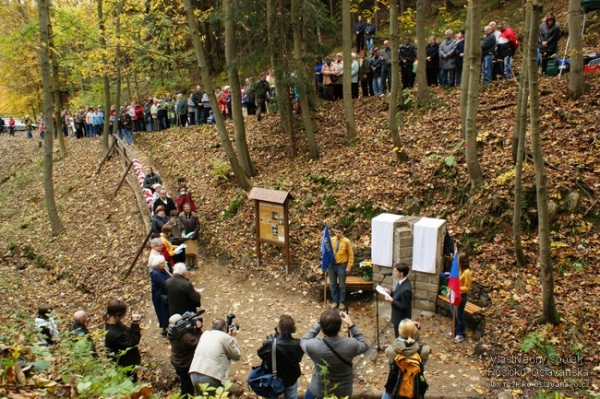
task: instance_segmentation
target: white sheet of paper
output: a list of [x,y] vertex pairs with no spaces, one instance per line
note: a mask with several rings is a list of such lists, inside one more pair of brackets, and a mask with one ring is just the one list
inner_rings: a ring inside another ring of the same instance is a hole
[[379,285],[377,285],[376,290],[378,292],[386,297],[390,297],[390,296],[384,288]]

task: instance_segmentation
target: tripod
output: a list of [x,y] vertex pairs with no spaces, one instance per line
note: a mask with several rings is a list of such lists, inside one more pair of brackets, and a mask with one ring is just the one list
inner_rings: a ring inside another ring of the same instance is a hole
[[[377,351],[380,352],[384,350],[384,349],[380,347],[380,342],[379,337],[380,333],[379,328],[379,305],[378,294],[377,290],[374,290],[375,299],[376,303],[376,333]],[[378,284],[378,285],[382,285],[381,284],[385,278],[392,275],[392,273],[384,273],[381,279]]]

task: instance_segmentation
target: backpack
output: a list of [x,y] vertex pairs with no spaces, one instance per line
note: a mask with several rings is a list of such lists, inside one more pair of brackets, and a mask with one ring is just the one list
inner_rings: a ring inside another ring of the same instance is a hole
[[413,355],[407,356],[400,354],[396,355],[394,363],[392,365],[398,367],[398,374],[393,391],[393,397],[399,399],[419,399],[424,398],[425,393],[428,388],[428,384],[425,380],[422,370],[422,366],[420,354],[415,352]]

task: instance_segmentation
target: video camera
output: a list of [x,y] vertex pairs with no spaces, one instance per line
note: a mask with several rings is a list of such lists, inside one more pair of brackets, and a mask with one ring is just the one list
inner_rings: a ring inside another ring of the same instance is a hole
[[228,330],[230,333],[234,330],[239,330],[240,328],[239,324],[235,323],[233,323],[233,321],[236,317],[235,314],[231,313],[230,313],[226,316],[227,320],[227,326]]
[[168,336],[169,340],[178,340],[185,334],[196,329],[196,321],[200,321],[202,323],[203,320],[201,316],[206,310],[201,310],[197,313],[188,311],[182,315],[182,319],[175,323],[168,326]]

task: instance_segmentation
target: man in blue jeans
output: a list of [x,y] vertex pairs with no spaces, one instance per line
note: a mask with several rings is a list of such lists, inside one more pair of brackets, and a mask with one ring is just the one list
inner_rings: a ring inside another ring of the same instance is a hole
[[343,311],[345,308],[346,282],[346,273],[350,271],[354,262],[354,257],[352,247],[349,239],[344,236],[342,225],[336,225],[334,229],[335,231],[335,237],[332,238],[332,248],[334,252],[335,262],[328,267],[328,271],[330,283],[331,303],[331,308],[336,308],[339,306]]
[[495,55],[496,39],[495,35],[493,33],[492,29],[489,25],[484,28],[485,37],[481,40],[482,56],[482,69],[484,80],[484,84],[489,84],[492,79],[492,63]]

